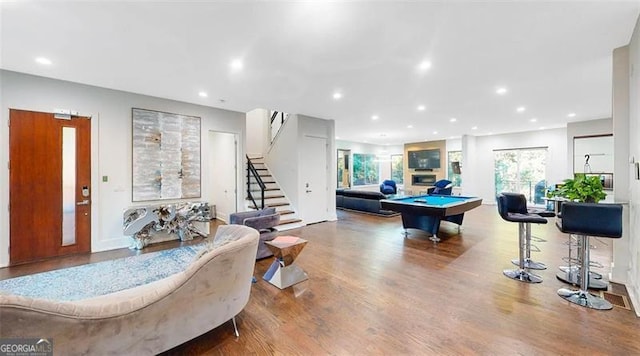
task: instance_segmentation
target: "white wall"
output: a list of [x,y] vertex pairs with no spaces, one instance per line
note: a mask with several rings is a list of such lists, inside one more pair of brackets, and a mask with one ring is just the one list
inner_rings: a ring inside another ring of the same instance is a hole
[[613,261],[610,280],[619,283],[628,284],[630,266],[629,243],[630,238],[629,219],[629,198],[630,194],[629,185],[630,181],[629,158],[629,126],[630,122],[629,111],[629,69],[629,45],[613,50],[613,68],[612,72],[613,82],[612,113],[614,138],[613,142],[614,156],[613,169],[614,175],[613,179],[614,183],[613,200],[617,203],[623,203],[623,238],[613,240]]
[[462,184],[463,195],[470,195],[482,197],[485,204],[495,204],[494,150],[522,148],[548,147],[546,171],[546,179],[549,183],[560,181],[566,178],[566,129],[558,129],[540,130],[500,135],[478,136],[474,140],[463,136],[463,151]]
[[[630,178],[629,185],[629,204],[630,208],[629,215],[629,255],[630,265],[627,288],[634,305],[637,314],[640,316],[640,209],[640,180],[635,179],[634,165],[628,164],[628,173]],[[640,70],[640,17],[636,24],[629,47],[629,71],[630,75],[629,82],[629,156],[636,162],[640,162],[640,76],[638,73]]]
[[299,201],[304,195],[304,183],[300,170],[300,161],[313,159],[301,143],[304,136],[327,138],[327,204],[328,208],[327,215],[327,220],[336,220],[335,203],[336,176],[335,131],[334,121],[315,118],[302,115],[291,114],[282,127],[278,136],[268,151],[265,157],[265,162],[274,178],[288,199],[294,211],[298,212],[300,217],[307,216],[306,212],[301,210],[303,206]]
[[[347,141],[343,140],[336,140],[335,145],[334,154],[338,149],[351,150],[349,160],[353,166],[353,154],[375,154],[380,161],[380,169],[379,174],[380,182],[387,179],[391,179],[391,155],[404,155],[404,145],[380,145]],[[353,173],[350,175],[351,183],[351,189],[379,191],[379,184],[371,185],[353,186]],[[336,181],[337,173],[333,177]],[[406,167],[406,160],[404,164]],[[406,180],[408,178],[402,177]]]
[[462,149],[462,139],[447,139],[446,142],[446,150],[447,152],[452,151],[461,151]]
[[269,143],[269,112],[265,109],[256,109],[246,113],[246,152],[250,157],[262,156],[266,153]]
[[[462,181],[461,186],[461,195],[466,196],[480,196],[479,193],[481,190],[481,181],[482,179],[486,180],[486,177],[480,178],[477,175],[478,168],[477,167],[481,165],[478,160],[480,156],[478,153],[476,148],[477,144],[477,136],[463,135],[461,139],[462,156],[461,169],[461,177]],[[492,156],[489,162],[493,162],[493,158]],[[482,202],[487,203],[486,198]],[[494,201],[495,197],[489,200]],[[493,176],[490,181],[493,182]]]
[[[55,108],[71,109],[92,117],[92,184],[93,188],[92,207],[92,252],[129,246],[129,238],[122,234],[122,211],[133,204],[131,200],[132,151],[131,138],[131,108],[136,107],[201,117],[201,147],[209,147],[207,134],[210,130],[236,133],[244,139],[245,113],[236,112],[90,86],[7,71],[0,71],[1,93],[0,158],[1,165],[6,166],[8,161],[8,139],[9,131],[7,124],[10,108],[46,112],[50,112]],[[8,214],[2,213],[0,217],[0,266],[8,266],[9,223]],[[202,165],[202,197],[208,197],[215,175],[206,164],[212,151],[203,150],[201,158]],[[8,206],[8,170],[0,169],[0,207]],[[244,156],[244,142],[239,142],[240,152]],[[101,182],[101,176],[108,176],[108,182]]]
[[278,136],[264,157],[265,157],[265,163],[278,185],[288,200],[293,210],[299,212],[299,205],[298,184],[299,178],[298,159],[298,119],[297,115],[290,115],[280,130]]
[[[567,178],[573,177],[574,141],[574,137],[613,134],[613,121],[610,117],[604,119],[599,119],[586,121],[567,123],[567,130],[566,144],[567,148],[567,169],[566,174]],[[583,167],[576,167],[579,170]]]

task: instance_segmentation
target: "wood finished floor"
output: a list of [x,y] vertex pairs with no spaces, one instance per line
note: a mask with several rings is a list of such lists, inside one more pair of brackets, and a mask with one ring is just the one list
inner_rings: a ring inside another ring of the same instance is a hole
[[[413,230],[408,239],[403,237],[400,217],[386,218],[338,210],[339,221],[316,224],[282,233],[301,237],[310,241],[295,262],[309,274],[309,280],[286,290],[280,290],[261,279],[272,259],[257,260],[255,271],[258,282],[253,285],[251,298],[245,309],[237,316],[240,338],[234,338],[232,323],[227,323],[165,353],[169,355],[203,355],[286,354],[315,355],[389,354],[576,355],[640,355],[640,319],[631,311],[619,308],[608,311],[591,310],[563,301],[555,292],[565,285],[554,277],[566,253],[566,237],[551,224],[533,227],[534,233],[549,241],[538,244],[542,251],[534,254],[534,258],[547,263],[551,268],[538,272],[544,279],[544,283],[531,285],[513,281],[503,276],[502,269],[513,268],[509,261],[517,255],[517,225],[500,219],[494,206],[482,206],[467,213],[460,235],[454,224],[442,223],[441,244],[435,245],[422,234]],[[124,249],[89,255],[74,256],[26,265],[0,269],[0,279],[35,272],[130,255],[137,252]],[[592,256],[606,263],[610,248],[596,241]],[[145,252],[177,246],[177,241],[151,246]],[[623,286],[613,284],[609,290],[619,294],[626,294]]]

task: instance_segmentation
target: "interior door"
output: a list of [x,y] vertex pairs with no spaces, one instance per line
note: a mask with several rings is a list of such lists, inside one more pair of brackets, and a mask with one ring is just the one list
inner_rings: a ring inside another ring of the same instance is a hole
[[91,121],[87,117],[73,117],[69,119],[55,119],[54,114],[11,109],[9,127],[10,159],[10,172],[9,176],[10,190],[9,204],[10,224],[10,264],[17,264],[57,256],[91,251],[91,179],[90,143]]
[[309,224],[327,220],[328,201],[327,194],[328,185],[327,180],[327,140],[323,138],[308,136],[304,136],[304,142],[302,155],[307,159],[302,159],[301,176],[304,185],[303,188],[302,198],[300,203],[301,207],[300,211],[305,223]]
[[216,216],[221,220],[228,222],[229,215],[237,211],[237,135],[232,133],[217,132],[209,131],[211,179],[211,185],[210,204],[216,204]]

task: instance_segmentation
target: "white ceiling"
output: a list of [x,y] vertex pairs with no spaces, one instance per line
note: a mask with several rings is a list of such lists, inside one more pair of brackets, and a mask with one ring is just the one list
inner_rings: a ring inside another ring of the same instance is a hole
[[[566,122],[611,117],[611,79],[612,49],[628,44],[640,10],[640,1],[496,2],[189,2],[2,2],[0,68],[244,112],[260,107],[336,120],[336,135],[345,140],[383,144],[443,139],[464,134],[481,135],[566,126]],[[229,65],[233,59],[243,59],[244,69],[235,72]],[[54,63],[46,67],[33,61],[37,56],[47,57]],[[422,74],[417,67],[425,59],[433,66]],[[509,89],[502,97],[494,92],[499,85]],[[336,90],[344,95],[339,101],[331,97]],[[207,91],[208,98],[198,97],[199,91]],[[527,108],[522,114],[515,111],[520,105]],[[417,111],[417,105],[425,105],[427,110]]]

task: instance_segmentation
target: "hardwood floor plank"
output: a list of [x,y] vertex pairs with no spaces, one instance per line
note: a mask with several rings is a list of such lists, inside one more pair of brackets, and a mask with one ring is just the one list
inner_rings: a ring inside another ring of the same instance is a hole
[[[309,274],[309,280],[282,291],[261,278],[273,260],[269,258],[256,261],[255,274],[258,283],[253,284],[250,304],[236,317],[241,336],[236,340],[231,321],[165,353],[169,355],[277,354],[296,355],[410,354],[485,355],[597,354],[622,355],[640,354],[640,319],[631,311],[619,308],[608,311],[591,310],[567,302],[556,295],[557,289],[567,286],[554,277],[567,251],[567,236],[559,232],[552,223],[533,227],[534,235],[548,240],[537,244],[542,252],[532,254],[534,259],[547,263],[549,269],[535,272],[545,279],[541,284],[527,284],[507,279],[502,273],[503,269],[517,268],[509,261],[517,256],[517,225],[500,220],[495,206],[485,205],[467,213],[460,234],[454,224],[443,223],[440,244],[433,244],[426,234],[412,230],[405,239],[400,217],[381,217],[338,210],[339,221],[311,225],[280,233],[300,237],[310,241],[295,262]],[[77,256],[23,266],[0,269],[0,278],[137,254],[129,249]],[[592,258],[610,266],[611,242],[604,239],[593,242]],[[179,246],[179,241],[149,246],[144,252]],[[609,291],[627,295],[623,285],[611,284]],[[599,272],[606,277],[609,270],[600,268]]]

